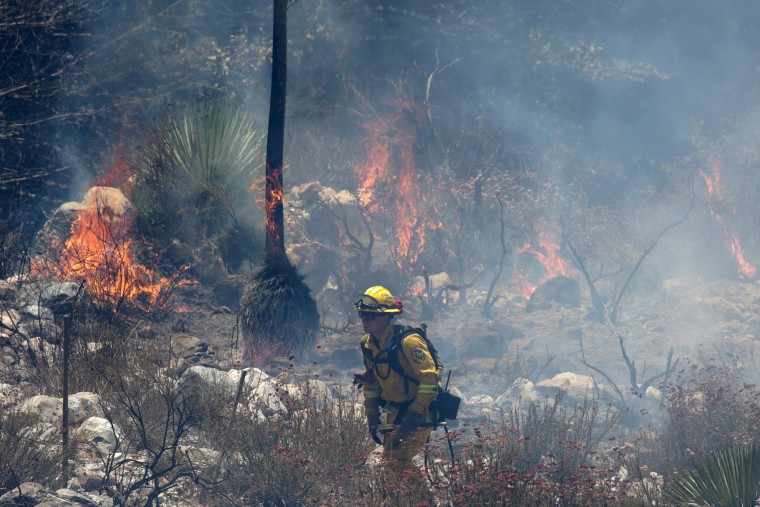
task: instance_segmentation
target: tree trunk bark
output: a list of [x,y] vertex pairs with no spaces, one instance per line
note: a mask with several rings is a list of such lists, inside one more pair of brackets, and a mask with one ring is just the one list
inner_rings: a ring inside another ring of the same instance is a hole
[[285,256],[283,202],[283,172],[284,132],[286,97],[287,57],[287,0],[274,0],[273,17],[273,42],[271,90],[267,140],[265,206],[266,236],[265,253],[268,258]]

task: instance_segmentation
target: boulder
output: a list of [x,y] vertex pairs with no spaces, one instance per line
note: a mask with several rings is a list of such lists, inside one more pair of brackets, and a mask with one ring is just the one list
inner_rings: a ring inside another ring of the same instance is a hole
[[30,319],[22,322],[18,327],[18,331],[25,336],[39,338],[49,343],[60,343],[62,336],[62,329],[52,320],[40,320]]
[[461,359],[488,358],[501,358],[505,351],[507,343],[515,339],[523,338],[523,332],[506,324],[497,323],[478,315],[469,315],[458,326],[453,340],[457,356]]
[[[66,238],[70,236],[75,220],[84,213],[97,211],[99,219],[115,224],[123,222],[130,224],[134,221],[135,215],[133,206],[121,190],[112,187],[92,186],[80,202],[73,201],[62,204],[37,233],[33,249],[34,254],[44,260],[53,260],[57,258],[57,254]],[[120,225],[112,228],[115,231],[127,231],[130,227],[124,227]]]
[[[266,416],[275,414],[288,412],[287,408],[280,398],[279,386],[272,378],[262,371],[256,368],[250,368],[247,373],[245,381],[245,390],[246,399],[242,401],[247,403],[248,407],[255,416],[260,413]],[[232,399],[236,394],[242,371],[234,369],[225,372],[211,367],[201,366],[193,366],[184,372],[179,381],[180,389],[205,389],[210,385],[220,387],[224,395],[228,396]]]
[[575,400],[582,400],[592,397],[594,394],[595,383],[592,377],[569,372],[562,372],[549,379],[543,380],[535,384],[534,389],[540,394],[549,397],[553,397],[560,389],[567,393],[568,398]]
[[11,330],[16,330],[21,320],[21,316],[18,311],[13,308],[7,308],[3,306],[0,309],[0,322],[2,329],[0,330],[7,332],[11,332]]
[[490,406],[494,404],[494,399],[490,395],[484,394],[479,394],[470,397],[467,402],[467,405],[481,405]]
[[32,305],[27,305],[21,308],[21,313],[25,315],[29,316],[34,319],[41,320],[48,320],[52,321],[54,318],[53,312],[49,308],[35,304],[30,304]]
[[300,406],[311,403],[318,408],[323,409],[328,408],[332,405],[333,395],[333,391],[326,382],[318,379],[302,379],[297,383],[289,383],[283,384],[283,389],[288,398]]
[[578,282],[571,278],[563,276],[559,276],[550,279],[538,286],[531,295],[526,307],[526,311],[530,312],[541,309],[550,309],[553,303],[575,308],[579,308],[581,304],[580,286]]
[[105,414],[101,406],[101,399],[99,395],[89,392],[80,392],[74,394],[69,397],[69,415],[70,423],[77,425],[92,417],[104,417]]
[[90,417],[84,421],[74,433],[77,437],[92,444],[100,457],[106,457],[113,453],[116,449],[118,441],[118,437],[108,419],[100,417]]
[[208,343],[194,336],[187,334],[179,333],[172,337],[171,344],[172,353],[177,357],[181,358],[188,362],[197,364],[203,360],[215,356],[214,352],[209,350]]
[[514,405],[529,402],[537,401],[539,397],[538,393],[534,390],[534,384],[530,380],[523,378],[517,378],[506,390],[495,399],[495,405],[500,408],[509,408]]
[[40,504],[50,493],[43,485],[33,482],[24,482],[17,487],[0,496],[0,507],[31,506]]
[[62,413],[62,402],[60,398],[44,395],[37,395],[23,401],[18,408],[18,412],[23,415],[29,416],[38,422],[56,425],[60,425]]
[[[61,398],[44,395],[37,395],[22,402],[18,409],[19,413],[26,415],[36,420],[37,422],[60,426],[63,409],[63,402]],[[97,394],[84,392],[74,394],[69,397],[69,424],[76,427],[90,417],[103,417],[104,413],[100,405],[100,398]]]
[[113,499],[104,495],[98,495],[98,496],[88,493],[84,493],[67,488],[63,488],[55,491],[55,496],[74,505],[86,507],[109,507],[113,505]]
[[[22,286],[18,294],[17,299],[20,305],[27,308],[26,312],[34,317],[40,315],[44,315],[51,319],[55,317],[59,317],[71,311],[71,305],[80,292],[80,284],[73,282],[51,282],[42,284],[32,283],[28,283]],[[50,255],[55,254],[51,252]]]
[[15,299],[17,290],[13,284],[5,280],[0,280],[0,300],[5,301],[9,301]]

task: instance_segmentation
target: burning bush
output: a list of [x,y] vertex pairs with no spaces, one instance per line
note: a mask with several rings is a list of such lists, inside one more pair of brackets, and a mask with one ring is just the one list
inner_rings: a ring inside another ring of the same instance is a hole
[[315,344],[317,331],[319,327],[319,314],[315,302],[310,295],[310,290],[299,273],[286,257],[277,256],[263,263],[254,270],[251,280],[246,286],[240,304],[240,311],[245,346],[244,360],[251,364],[255,361],[265,361],[275,356],[293,354],[310,349]]
[[130,202],[122,192],[115,188],[94,186],[88,191],[81,203],[67,203],[58,210],[62,214],[72,210],[75,214],[68,228],[64,224],[56,234],[51,230],[55,227],[48,224],[40,236],[49,244],[37,246],[44,249],[32,263],[32,277],[48,276],[60,281],[73,280],[84,285],[90,298],[96,303],[117,313],[129,308],[144,311],[162,311],[167,310],[170,296],[177,286],[188,283],[182,276],[186,268],[182,268],[168,278],[162,277],[136,257],[145,247],[137,243],[137,236],[134,229],[134,214]]

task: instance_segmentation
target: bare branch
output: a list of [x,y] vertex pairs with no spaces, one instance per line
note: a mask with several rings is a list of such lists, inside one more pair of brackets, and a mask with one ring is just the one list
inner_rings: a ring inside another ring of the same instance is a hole
[[491,283],[484,302],[484,312],[487,314],[497,299],[497,297],[492,297],[493,291],[496,284],[503,273],[504,265],[504,261],[508,253],[506,241],[504,210],[504,206],[500,198],[497,196],[497,200],[500,207],[500,229],[501,235],[500,235],[502,251],[498,268],[498,270]]
[[586,366],[595,371],[604,377],[610,384],[612,388],[618,396],[621,401],[625,401],[625,399],[622,392],[615,382],[611,379],[607,373],[597,367],[592,365],[586,361],[585,354],[583,346],[583,339],[581,335],[580,344],[582,359],[582,363]]
[[678,225],[684,222],[692,210],[695,199],[692,185],[690,193],[691,195],[688,208],[684,214],[680,219],[664,228],[657,236],[651,245],[643,252],[638,261],[624,283],[613,304],[610,311],[610,321],[614,323],[616,322],[619,306],[626,289],[633,277],[637,272],[646,257],[655,247],[666,233]]

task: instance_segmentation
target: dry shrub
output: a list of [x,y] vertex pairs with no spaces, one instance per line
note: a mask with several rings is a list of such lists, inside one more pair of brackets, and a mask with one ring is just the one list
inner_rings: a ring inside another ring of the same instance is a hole
[[327,400],[316,390],[311,389],[304,379],[299,400],[282,397],[288,408],[288,414],[259,419],[246,412],[240,412],[227,427],[218,433],[218,448],[224,452],[224,481],[216,488],[215,505],[227,505],[228,498],[238,498],[241,505],[356,505],[350,500],[354,495],[364,463],[371,446],[364,416],[355,409],[358,399],[357,392],[337,386],[338,398]]
[[444,485],[439,492],[446,503],[454,505],[504,505],[525,506],[556,505],[571,506],[616,505],[636,501],[626,497],[627,485],[618,474],[618,456],[614,448],[602,446],[615,439],[610,437],[619,420],[619,413],[611,409],[604,409],[593,399],[573,407],[562,403],[560,394],[556,399],[530,405],[524,412],[517,409],[505,414],[498,420],[448,433],[460,447],[456,465],[447,471],[445,454],[438,454],[432,473],[434,477],[444,478]]
[[730,447],[760,444],[760,427],[757,423],[760,418],[760,392],[755,384],[748,383],[741,374],[729,365],[715,360],[703,358],[698,362],[689,362],[689,367],[683,371],[679,377],[667,385],[664,391],[667,419],[662,435],[664,441],[660,447],[669,451],[671,467],[689,466],[695,458]]
[[1,410],[0,415],[0,496],[24,482],[32,481],[44,484],[56,484],[60,479],[60,454],[55,449],[61,450],[55,444],[60,444],[60,436],[41,426],[34,426],[28,418],[10,410]]
[[737,449],[760,444],[760,429],[757,425],[760,415],[760,393],[755,385],[747,382],[741,373],[728,363],[703,357],[696,361],[688,361],[688,366],[680,371],[679,375],[663,386],[663,421],[638,430],[636,438],[620,450],[620,458],[631,480],[637,483],[636,487],[642,497],[648,498],[651,505],[663,501],[663,493],[679,480],[679,476],[690,473],[688,469],[729,449]]
[[[80,346],[72,356],[79,362],[81,372],[74,379],[83,386],[88,385],[101,396],[103,410],[117,437],[115,447],[109,455],[102,457],[102,489],[113,497],[116,505],[160,505],[167,501],[197,497],[215,479],[216,453],[203,435],[217,431],[219,418],[225,416],[232,397],[219,385],[206,385],[201,389],[178,382],[182,369],[173,366],[165,340],[148,339],[150,330],[147,326],[136,326],[134,322],[122,322],[120,328],[102,336],[107,341],[95,342],[96,347]],[[101,321],[91,321],[89,332],[104,331]]]

